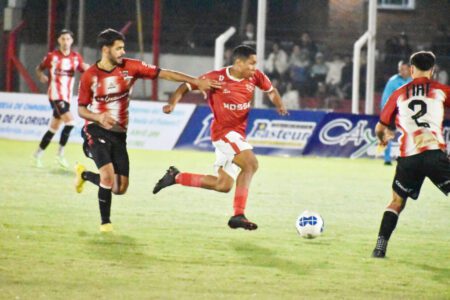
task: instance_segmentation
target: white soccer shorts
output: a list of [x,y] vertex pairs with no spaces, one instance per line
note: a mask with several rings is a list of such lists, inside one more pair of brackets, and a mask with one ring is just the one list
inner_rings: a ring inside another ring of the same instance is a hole
[[214,169],[217,175],[221,166],[228,175],[230,175],[235,181],[241,169],[235,164],[233,162],[234,156],[245,150],[250,150],[254,148],[244,139],[242,135],[234,131],[231,131],[218,141],[212,142],[215,148],[216,160],[214,164]]

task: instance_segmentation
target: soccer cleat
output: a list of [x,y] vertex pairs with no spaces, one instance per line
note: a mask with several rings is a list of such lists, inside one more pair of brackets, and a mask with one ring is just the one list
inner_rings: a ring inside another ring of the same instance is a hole
[[180,173],[180,172],[176,167],[172,166],[166,171],[166,172],[164,176],[157,182],[153,190],[153,194],[155,194],[159,192],[160,190],[164,188],[172,185],[176,183],[175,179],[176,175]]
[[77,193],[81,193],[83,190],[84,183],[85,181],[82,176],[82,174],[86,169],[84,166],[78,163],[76,163],[75,168],[75,184],[74,182],[75,188]]
[[385,160],[384,165],[389,166],[393,165],[392,164],[392,162],[388,161],[386,161]]
[[69,168],[69,164],[68,163],[64,156],[57,155],[56,158],[57,163],[64,169],[68,169]]
[[385,251],[380,249],[375,248],[372,253],[372,257],[377,258],[384,258],[385,256]]
[[251,222],[242,214],[238,215],[236,215],[230,218],[228,224],[229,227],[233,229],[242,228],[246,229],[247,230],[256,230],[258,226],[257,225],[257,224]]
[[41,157],[36,155],[33,155],[33,162],[35,167],[39,168],[43,168],[43,165]]
[[106,224],[101,224],[100,227],[100,232],[111,232],[113,231],[113,227],[111,223],[104,223]]

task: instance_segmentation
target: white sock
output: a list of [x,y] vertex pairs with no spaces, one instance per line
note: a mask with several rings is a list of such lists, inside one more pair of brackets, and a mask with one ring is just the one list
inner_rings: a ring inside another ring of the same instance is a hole
[[60,144],[58,151],[58,156],[63,157],[64,155],[64,146],[61,146]]
[[34,154],[35,157],[37,158],[41,158],[44,152],[44,150],[39,147]]

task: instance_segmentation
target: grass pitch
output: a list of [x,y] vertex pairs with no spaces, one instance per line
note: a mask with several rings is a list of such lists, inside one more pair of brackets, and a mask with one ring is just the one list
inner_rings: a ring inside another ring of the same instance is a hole
[[[113,196],[112,219],[115,230],[114,234],[100,234],[97,189],[87,182],[83,194],[74,193],[72,173],[60,170],[53,161],[57,146],[53,143],[44,155],[45,169],[32,168],[30,157],[38,143],[0,140],[0,299],[292,299],[450,299],[450,201],[426,180],[419,201],[409,201],[390,242],[386,260],[370,259],[384,208],[391,196],[391,183],[395,168],[383,166],[381,161],[313,158],[280,158],[259,156],[260,167],[251,187],[246,215],[260,226],[256,232],[229,229],[226,224],[231,213],[233,195],[176,186],[152,195],[152,188],[168,166],[173,165],[190,172],[211,173],[214,157],[212,153],[181,151],[165,152],[130,150],[131,169],[129,190],[125,196]],[[324,235],[314,240],[302,240],[296,233],[294,224],[297,215],[306,209],[318,210],[326,222]],[[74,144],[66,148],[67,157],[71,162],[80,161],[95,170],[94,164],[82,154],[80,145]]]

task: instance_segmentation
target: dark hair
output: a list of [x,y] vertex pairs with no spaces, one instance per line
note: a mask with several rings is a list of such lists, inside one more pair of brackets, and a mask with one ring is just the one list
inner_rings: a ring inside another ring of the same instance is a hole
[[413,65],[420,70],[425,71],[432,69],[435,64],[436,58],[434,54],[430,51],[418,51],[420,52],[413,53],[410,58],[410,65]]
[[125,41],[125,37],[122,33],[110,28],[107,29],[99,33],[97,37],[97,45],[101,50],[103,46],[111,46],[115,43],[114,42],[118,40]]
[[233,53],[232,58],[233,62],[238,59],[241,59],[246,60],[252,55],[256,55],[256,51],[252,48],[248,46],[242,45],[240,45],[233,49]]
[[67,29],[62,29],[62,30],[58,32],[57,36],[57,40],[61,35],[68,34],[73,38],[74,36],[73,32],[71,30]]

